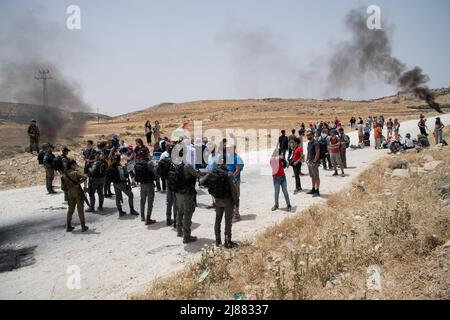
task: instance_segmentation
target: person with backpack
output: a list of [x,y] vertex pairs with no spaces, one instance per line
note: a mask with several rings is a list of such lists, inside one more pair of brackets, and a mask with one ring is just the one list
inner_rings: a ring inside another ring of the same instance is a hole
[[307,161],[309,173],[312,181],[312,190],[306,193],[315,197],[320,197],[320,190],[319,192],[320,184],[319,167],[321,148],[320,144],[314,139],[314,134],[312,131],[308,130],[306,134],[308,140],[307,151],[308,149]]
[[221,230],[221,223],[225,215],[225,228],[224,233],[225,239],[224,246],[227,250],[236,247],[236,243],[232,241],[232,229],[233,209],[239,201],[236,185],[235,186],[233,175],[227,168],[226,164],[223,163],[213,171],[207,173],[204,177],[200,178],[200,185],[207,187],[210,195],[214,197],[216,205],[215,207],[216,215],[214,227],[216,244],[217,247],[222,245]]
[[[296,137],[292,144],[293,154],[291,161],[291,165],[293,168],[296,185],[296,190],[295,188],[294,194],[296,194],[302,191],[300,176],[302,162],[304,158],[303,149],[300,145],[300,139]],[[283,160],[285,158],[284,157],[282,153],[280,155]]]
[[[76,207],[77,209],[82,229],[80,230],[85,233],[89,228],[85,225],[84,204],[84,198],[83,193],[86,188],[86,184],[87,176],[77,170],[78,169],[75,160],[70,160],[67,167],[64,173],[63,178],[67,187],[68,195],[68,210],[67,217],[66,232],[70,232],[74,230],[74,228],[72,225],[72,217]],[[84,191],[81,187],[80,184],[84,184]]]
[[[237,189],[238,197],[240,199],[240,195],[241,173],[244,168],[244,164],[243,160],[236,151],[236,146],[232,144],[226,146],[225,160],[228,170],[233,173],[234,181]],[[240,221],[241,219],[239,208],[239,201],[235,204],[234,208],[233,221],[236,222]]]
[[[136,181],[140,183],[140,207],[141,221],[145,221],[145,225],[151,225],[157,222],[151,218],[155,194],[155,185],[154,180],[160,177],[157,177],[155,163],[149,159],[149,153],[147,150],[147,153],[143,153],[141,159],[135,163],[135,177]],[[146,217],[145,214],[145,206],[148,201]]]
[[327,168],[331,169],[332,166],[329,152],[328,151],[328,143],[329,139],[328,130],[323,130],[320,136],[317,140],[320,146],[321,150],[320,150],[322,165],[324,170],[327,170]]
[[181,142],[176,145],[172,151],[172,160],[174,164],[171,168],[168,175],[169,189],[176,194],[175,201],[176,201],[177,211],[176,223],[178,237],[183,237],[183,243],[186,244],[196,241],[198,238],[191,235],[192,216],[195,210],[195,185],[200,174],[184,157],[185,151],[187,147],[184,142]]
[[340,139],[337,135],[337,131],[332,129],[330,138],[328,144],[328,151],[330,155],[332,166],[334,170],[334,172],[333,176],[337,176],[339,174],[338,173],[337,169],[338,165],[341,170],[341,176],[344,177],[344,170],[342,162],[340,155],[341,145]]
[[55,173],[54,164],[55,155],[53,154],[54,146],[55,145],[49,144],[48,143],[48,147],[43,159],[43,163],[46,173],[46,187],[48,194],[55,194],[58,192],[54,191],[53,184],[54,177]]
[[[173,150],[173,145],[167,142],[166,147],[166,151],[161,154],[160,160],[158,164],[157,172],[159,177],[165,181],[168,186],[168,178],[169,172],[173,165],[171,158],[172,148]],[[177,209],[175,197],[176,197],[176,193],[172,191],[169,187],[167,187],[166,198],[166,226],[172,226],[176,229],[177,226],[176,221],[177,213]],[[173,220],[172,217],[172,212],[173,214]]]
[[281,187],[287,206],[287,210],[289,213],[292,209],[289,198],[289,195],[287,189],[287,182],[285,173],[284,169],[288,167],[288,163],[283,157],[281,153],[278,149],[275,149],[273,154],[270,160],[270,165],[272,169],[273,182],[275,191],[275,203],[271,211],[275,211],[279,209],[279,192]]
[[108,168],[107,172],[107,176],[113,184],[116,197],[116,206],[119,212],[119,218],[123,217],[127,213],[122,210],[122,204],[123,200],[122,196],[122,192],[127,195],[131,215],[139,215],[139,213],[134,210],[134,196],[131,188],[129,179],[129,175],[125,167],[121,166],[121,157],[119,154],[114,156],[112,165]]
[[341,155],[342,164],[345,170],[346,168],[347,170],[347,162],[346,151],[350,146],[350,138],[349,136],[345,134],[344,129],[342,126],[340,129],[339,127],[339,135],[341,143],[340,155]]
[[67,147],[63,147],[61,155],[55,158],[54,163],[55,161],[54,168],[54,169],[60,173],[61,177],[61,188],[64,193],[64,201],[68,203],[68,194],[67,189],[65,185],[65,181],[63,178],[64,173],[69,164],[70,160],[71,159],[67,156],[71,150]]
[[29,126],[27,131],[29,138],[30,143],[29,150],[30,154],[31,152],[32,154],[35,149],[38,154],[39,152],[39,146],[40,132],[35,119],[32,119],[31,123]]
[[95,212],[95,192],[98,195],[99,201],[98,211],[104,211],[103,205],[104,203],[104,186],[108,167],[107,163],[104,159],[104,156],[102,152],[98,151],[95,155],[95,161],[89,168],[89,175],[88,192],[90,200],[90,208],[87,209],[86,212]]

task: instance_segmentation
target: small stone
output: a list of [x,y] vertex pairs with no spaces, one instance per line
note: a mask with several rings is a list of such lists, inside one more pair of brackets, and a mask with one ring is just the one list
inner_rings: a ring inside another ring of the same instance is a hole
[[0,175],[6,175],[6,172],[2,171],[1,173],[0,171]]
[[407,178],[411,177],[409,171],[407,169],[395,169],[393,172],[392,177]]
[[426,163],[423,167],[424,170],[428,171],[432,171],[443,162],[441,161],[434,161]]
[[425,155],[423,159],[427,162],[431,162],[435,160],[434,159],[431,155]]

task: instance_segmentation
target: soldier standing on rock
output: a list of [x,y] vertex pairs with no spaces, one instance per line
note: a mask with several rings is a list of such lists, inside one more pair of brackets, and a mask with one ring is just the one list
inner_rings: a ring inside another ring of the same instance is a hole
[[28,134],[30,141],[30,148],[29,152],[32,153],[34,149],[35,150],[39,153],[39,144],[40,132],[36,122],[37,121],[33,119],[31,122],[30,126],[28,128]]
[[[74,227],[72,225],[72,217],[76,207],[78,212],[81,225],[82,228],[81,231],[84,232],[88,230],[88,228],[85,224],[84,207],[84,197],[82,193],[86,188],[86,184],[87,176],[78,171],[75,160],[70,160],[63,176],[64,181],[67,188],[68,196],[68,207],[67,220],[66,231],[70,232],[74,230]],[[84,184],[84,190],[81,188],[81,184]]]
[[44,156],[43,162],[46,172],[46,184],[47,192],[50,194],[56,194],[56,193],[53,188],[54,170],[54,162],[55,156],[53,153],[54,146],[52,144],[48,144],[48,148]]

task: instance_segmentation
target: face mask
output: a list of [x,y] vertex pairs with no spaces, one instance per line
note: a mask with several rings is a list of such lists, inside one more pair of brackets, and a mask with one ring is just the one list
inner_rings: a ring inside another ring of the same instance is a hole
[[323,133],[321,134],[322,138],[326,138],[327,136],[327,134]]

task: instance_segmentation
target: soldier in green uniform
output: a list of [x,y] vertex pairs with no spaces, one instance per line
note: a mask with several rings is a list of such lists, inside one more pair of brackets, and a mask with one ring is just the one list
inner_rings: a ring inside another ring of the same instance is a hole
[[64,179],[63,178],[64,173],[68,166],[70,161],[70,157],[69,159],[68,154],[71,150],[67,147],[65,147],[62,149],[61,160],[62,164],[62,168],[60,168],[59,172],[61,175],[61,188],[64,192],[64,201],[68,202],[68,194]]
[[84,232],[88,230],[88,228],[85,224],[84,207],[84,202],[83,189],[81,188],[81,184],[84,184],[84,190],[87,190],[86,184],[87,176],[82,173],[79,169],[74,160],[70,160],[66,169],[63,176],[67,188],[68,198],[68,207],[67,220],[66,231],[70,232],[74,230],[74,227],[72,225],[72,217],[76,207],[77,209],[82,229],[80,231]]
[[46,184],[47,192],[50,194],[56,194],[56,193],[53,188],[54,170],[54,162],[55,156],[53,153],[54,146],[52,144],[48,144],[48,148],[44,156],[43,162],[45,170],[46,170]]
[[108,167],[107,163],[104,159],[104,155],[101,151],[95,152],[95,160],[89,168],[89,178],[88,191],[90,199],[90,203],[91,207],[85,211],[88,212],[95,212],[95,193],[99,194],[98,195],[99,201],[98,211],[104,211],[103,205],[104,201],[104,186],[105,182],[106,174]]
[[36,122],[37,121],[33,119],[31,122],[30,126],[28,128],[28,134],[30,141],[30,148],[29,152],[32,153],[34,149],[35,150],[39,153],[39,144],[40,132]]

